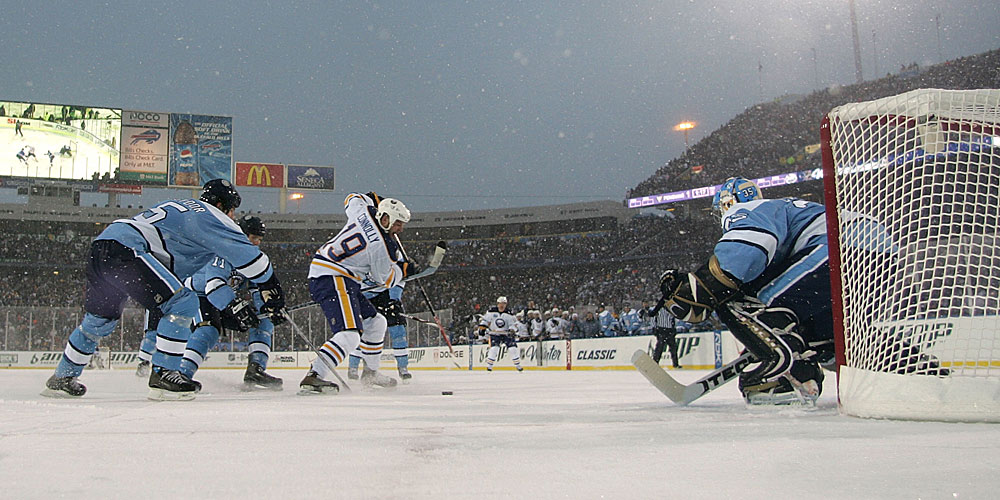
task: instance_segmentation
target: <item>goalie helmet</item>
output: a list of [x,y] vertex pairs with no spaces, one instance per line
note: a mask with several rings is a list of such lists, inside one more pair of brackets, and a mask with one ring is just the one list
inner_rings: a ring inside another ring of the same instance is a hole
[[227,212],[239,207],[241,203],[241,197],[229,180],[223,179],[213,179],[204,184],[202,193],[200,199],[214,206],[221,203],[222,212]]
[[747,202],[762,198],[759,187],[752,181],[741,177],[731,177],[723,183],[714,197],[712,206],[713,212],[717,217],[721,221],[726,211],[735,204]]
[[410,221],[410,212],[402,202],[396,199],[390,198],[383,198],[378,204],[376,214],[376,218],[380,226],[382,225],[382,215],[388,215],[389,218],[387,226],[382,226],[382,230],[388,230],[397,220],[406,223]]
[[260,218],[252,215],[246,215],[239,219],[237,223],[246,235],[255,235],[263,237],[266,233],[266,227]]
[[504,303],[504,304],[508,303],[508,299],[504,296],[500,296],[497,300],[498,305],[500,303]]

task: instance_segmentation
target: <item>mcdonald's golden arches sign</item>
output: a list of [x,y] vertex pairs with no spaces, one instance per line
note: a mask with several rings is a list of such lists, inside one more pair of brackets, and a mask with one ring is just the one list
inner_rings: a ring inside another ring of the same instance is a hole
[[236,162],[236,171],[235,180],[237,186],[256,187],[268,187],[279,188],[284,187],[285,179],[284,165],[282,164],[251,162]]

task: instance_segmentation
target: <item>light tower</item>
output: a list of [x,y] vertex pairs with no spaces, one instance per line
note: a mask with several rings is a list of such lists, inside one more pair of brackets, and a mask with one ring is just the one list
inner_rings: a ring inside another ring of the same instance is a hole
[[689,130],[696,128],[696,123],[691,121],[684,121],[674,126],[674,131],[682,131],[684,135],[685,146],[685,150],[687,150],[689,146]]

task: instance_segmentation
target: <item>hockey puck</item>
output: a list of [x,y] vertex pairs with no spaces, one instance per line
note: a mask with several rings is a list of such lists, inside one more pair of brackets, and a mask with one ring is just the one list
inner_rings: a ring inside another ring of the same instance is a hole
[[448,396],[453,395],[453,392],[451,391],[442,391],[441,394],[445,396]]

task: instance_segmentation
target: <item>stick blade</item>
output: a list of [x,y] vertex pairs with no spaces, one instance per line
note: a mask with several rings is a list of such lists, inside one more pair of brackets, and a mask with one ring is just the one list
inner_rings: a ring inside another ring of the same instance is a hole
[[687,405],[702,394],[699,394],[692,399],[689,399],[691,395],[687,394],[687,387],[679,383],[664,370],[643,350],[640,349],[635,351],[631,358],[631,362],[644,377],[656,388],[664,395],[676,404],[683,406]]
[[429,267],[435,268],[439,267],[446,253],[447,245],[444,241],[440,241],[435,247],[434,251],[429,261]]

